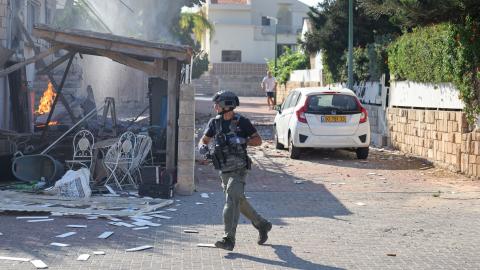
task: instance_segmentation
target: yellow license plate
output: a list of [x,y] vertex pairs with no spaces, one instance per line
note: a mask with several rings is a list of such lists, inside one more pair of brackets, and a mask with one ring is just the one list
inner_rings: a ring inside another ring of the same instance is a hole
[[322,116],[322,122],[331,123],[345,123],[346,121],[346,116],[334,116],[330,115],[332,116]]

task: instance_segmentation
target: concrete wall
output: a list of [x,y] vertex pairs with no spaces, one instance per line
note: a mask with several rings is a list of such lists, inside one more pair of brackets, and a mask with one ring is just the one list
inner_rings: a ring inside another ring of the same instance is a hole
[[195,88],[191,85],[182,85],[180,95],[180,109],[178,123],[179,127],[178,136],[178,165],[177,170],[178,182],[176,188],[177,193],[181,195],[191,195],[195,189],[194,182],[194,171],[195,149],[195,92]]

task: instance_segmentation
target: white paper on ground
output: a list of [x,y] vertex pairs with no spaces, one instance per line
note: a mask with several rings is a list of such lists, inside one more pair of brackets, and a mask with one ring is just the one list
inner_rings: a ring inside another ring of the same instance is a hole
[[71,245],[69,244],[59,243],[53,242],[51,243],[50,244],[50,245],[54,246],[63,247],[67,247]]
[[89,259],[90,255],[88,254],[81,254],[77,259],[77,261],[87,261]]
[[196,247],[203,247],[216,248],[214,244],[208,244],[200,243],[196,245],[198,246]]
[[44,269],[49,267],[42,261],[40,260],[31,260],[30,262],[38,269]]
[[69,232],[59,235],[58,235],[54,237],[61,238],[65,238],[76,234],[76,232]]
[[132,252],[144,250],[153,248],[153,246],[145,245],[143,246],[137,247],[129,249],[124,250],[127,252]]
[[146,226],[144,227],[140,227],[134,228],[131,230],[142,230],[150,228],[151,227]]
[[35,219],[33,220],[27,220],[28,223],[32,223],[41,222],[53,221],[55,219]]
[[111,235],[115,232],[107,231],[103,233],[96,238],[102,239],[105,239],[111,236]]
[[87,225],[68,225],[65,227],[74,228],[87,228]]
[[158,214],[165,213],[165,211],[159,210],[160,211],[155,211],[147,213],[144,214],[149,215]]
[[202,193],[201,196],[203,198],[209,198],[209,195],[206,193]]
[[0,256],[0,260],[5,260],[16,261],[27,262],[31,260],[32,259],[24,258],[14,257],[10,257]]
[[137,219],[150,220],[154,218],[150,216],[145,216],[142,215],[138,216],[130,216],[130,218],[135,220]]
[[171,219],[171,217],[162,215],[153,215],[151,216],[156,217],[162,219]]
[[196,205],[203,205],[205,203],[200,202],[196,202]]
[[47,219],[50,217],[48,216],[18,216],[20,217],[16,217],[16,219]]
[[96,255],[104,255],[107,254],[103,251],[94,251],[93,254]]

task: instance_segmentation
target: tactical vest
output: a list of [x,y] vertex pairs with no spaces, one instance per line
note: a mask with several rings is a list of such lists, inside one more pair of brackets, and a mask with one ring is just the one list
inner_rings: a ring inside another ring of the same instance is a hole
[[234,119],[231,120],[229,128],[229,132],[225,134],[222,127],[223,117],[218,117],[214,119],[216,133],[214,139],[215,146],[213,156],[213,161],[215,169],[225,172],[230,172],[245,168],[250,169],[251,161],[246,150],[246,144],[231,143],[230,139],[237,136],[237,134],[240,130],[239,125],[240,115],[235,115]]

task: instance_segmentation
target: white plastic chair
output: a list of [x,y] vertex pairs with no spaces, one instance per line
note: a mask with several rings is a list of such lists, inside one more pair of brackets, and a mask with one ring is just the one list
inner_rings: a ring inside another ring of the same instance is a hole
[[125,132],[120,138],[118,142],[110,147],[105,156],[104,161],[105,166],[108,171],[108,176],[105,185],[107,185],[112,181],[114,181],[117,187],[121,190],[123,190],[123,186],[128,185],[132,185],[135,189],[137,186],[131,174],[131,170],[134,159],[134,152],[137,144],[136,139],[136,135],[131,132]]
[[145,160],[147,156],[151,151],[152,143],[152,141],[150,137],[146,135],[138,135],[137,137],[137,141],[134,153],[134,156],[132,164],[130,171],[131,175],[137,175],[140,179],[140,181],[136,181],[137,184],[141,182],[142,180],[140,169]]
[[90,170],[90,172],[93,165],[93,146],[95,141],[92,133],[85,129],[83,129],[76,133],[73,139],[73,155],[72,160],[67,160],[65,161],[68,167],[72,170],[75,165],[79,165]]

